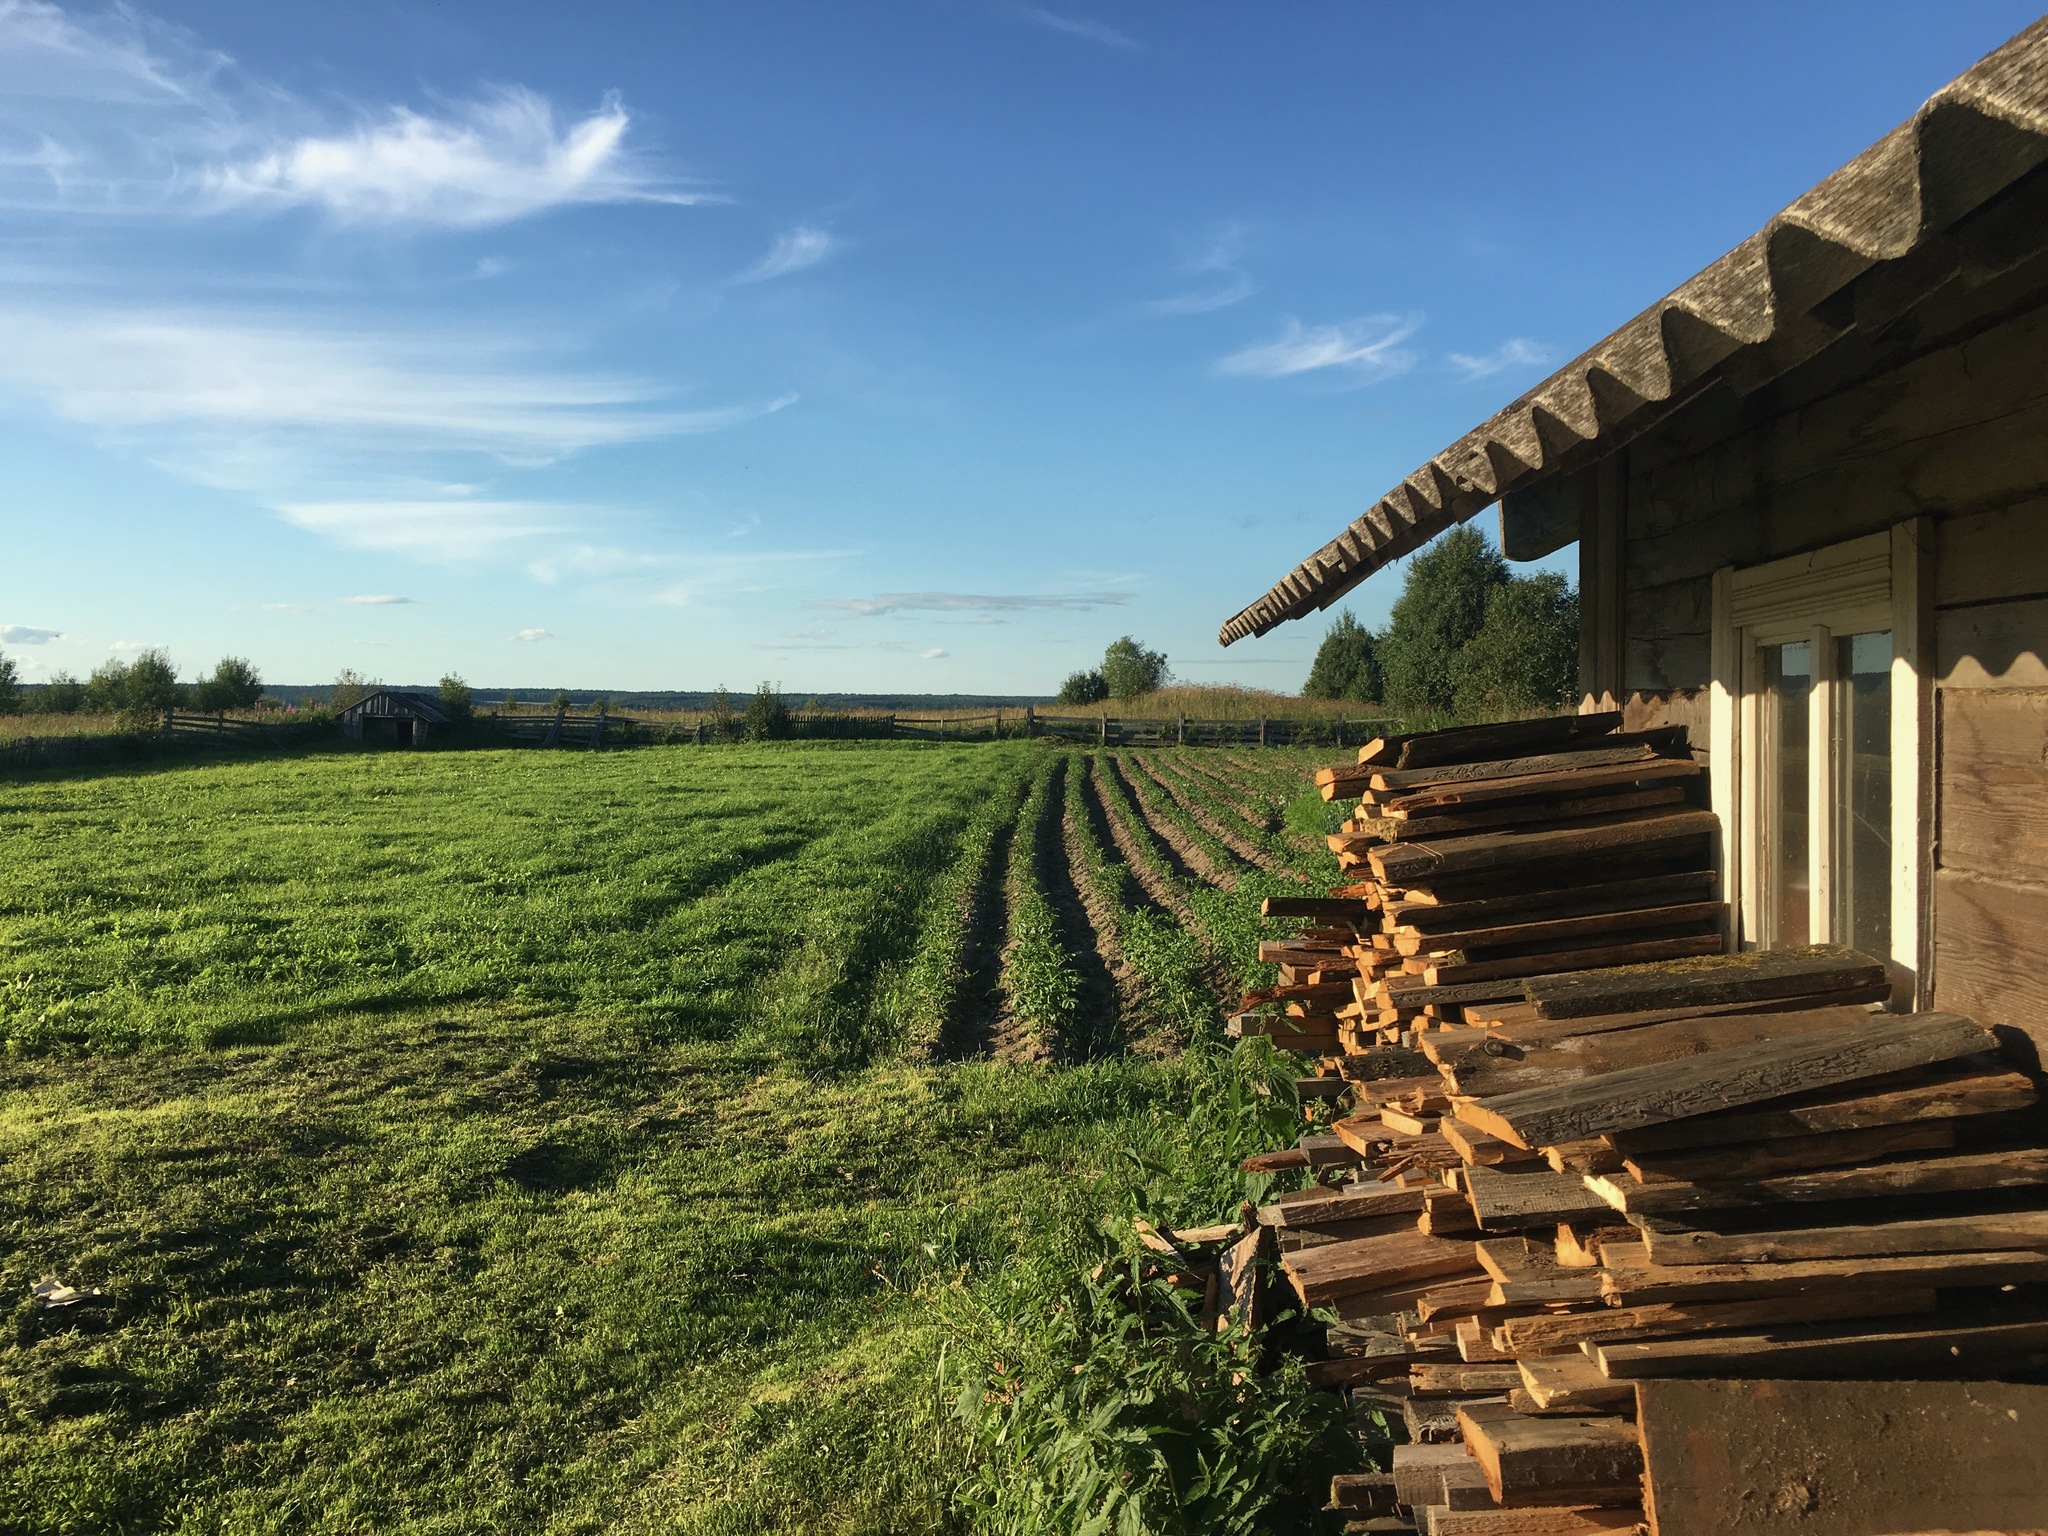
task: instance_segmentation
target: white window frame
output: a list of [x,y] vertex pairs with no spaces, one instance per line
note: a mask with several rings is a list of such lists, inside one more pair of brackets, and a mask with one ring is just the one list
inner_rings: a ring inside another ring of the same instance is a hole
[[1722,870],[1738,948],[1758,948],[1774,930],[1762,847],[1763,772],[1760,649],[1765,646],[1811,640],[1815,684],[1809,698],[1809,741],[1816,760],[1809,772],[1809,929],[1813,942],[1847,941],[1833,934],[1832,870],[1836,774],[1831,689],[1835,637],[1884,630],[1891,632],[1891,954],[1895,1006],[1925,1006],[1927,970],[1924,960],[1926,870],[1924,804],[1930,699],[1924,655],[1929,627],[1925,615],[1925,524],[1917,521],[1827,548],[1747,568],[1724,567],[1714,575],[1710,711],[1711,795],[1721,832]]

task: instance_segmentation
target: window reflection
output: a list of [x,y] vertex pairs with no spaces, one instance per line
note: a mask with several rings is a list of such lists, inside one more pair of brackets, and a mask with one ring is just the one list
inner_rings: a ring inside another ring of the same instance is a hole
[[1769,872],[1768,927],[1771,948],[1808,945],[1811,933],[1809,862],[1809,703],[1813,685],[1812,646],[1808,640],[1761,647],[1764,751],[1764,864]]
[[1832,890],[1835,937],[1868,955],[1884,959],[1890,952],[1891,770],[1890,757],[1891,718],[1889,676],[1892,648],[1889,631],[1837,637],[1832,697],[1832,744],[1836,763]]

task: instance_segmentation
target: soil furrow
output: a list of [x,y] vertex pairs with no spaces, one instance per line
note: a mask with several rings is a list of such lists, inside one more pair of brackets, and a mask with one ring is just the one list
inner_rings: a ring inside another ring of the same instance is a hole
[[[1092,769],[1086,789],[1092,818],[1098,822],[1098,831],[1103,847],[1114,849],[1129,877],[1141,892],[1149,905],[1188,927],[1195,922],[1193,911],[1182,895],[1148,865],[1138,835],[1126,822],[1119,808],[1101,790],[1101,775],[1111,771],[1106,756],[1092,759]],[[1163,848],[1163,860],[1171,869],[1180,863],[1171,848]],[[1190,871],[1181,878],[1195,878]]]
[[987,1038],[986,1052],[1001,1059],[1013,1061],[1046,1061],[1051,1053],[1032,1022],[1015,1012],[1008,987],[1002,986],[1002,978],[1010,975],[1019,938],[1012,917],[1018,904],[1020,889],[1030,880],[1029,855],[1042,830],[1042,824],[1024,827],[1022,813],[1010,831],[1007,863],[1000,884],[1003,936],[996,962],[997,986]]
[[970,895],[963,918],[966,927],[960,958],[961,973],[954,991],[950,1012],[938,1039],[937,1053],[942,1060],[989,1054],[995,1047],[1005,1006],[1000,976],[1009,934],[1008,876],[1016,827],[1014,822],[997,832],[981,879]]
[[[1176,762],[1190,772],[1199,774],[1213,784],[1212,795],[1233,810],[1250,825],[1265,833],[1273,833],[1281,824],[1281,809],[1269,803],[1256,787],[1219,770],[1209,763],[1190,755],[1177,755]],[[1246,795],[1254,797],[1248,802]]]
[[[1087,1059],[1109,1054],[1125,1043],[1126,1034],[1144,1014],[1142,981],[1122,952],[1117,913],[1080,872],[1086,868],[1081,829],[1076,823],[1070,807],[1063,823],[1063,851],[1074,892],[1081,905],[1093,943],[1095,958],[1112,983],[1115,1001],[1108,1015],[1098,1015],[1088,1004],[1085,991],[1078,1039],[1067,1042],[1066,1059]],[[1111,864],[1107,871],[1113,879],[1121,879],[1121,865]],[[1083,962],[1084,988],[1087,969]]]
[[1121,755],[1109,758],[1111,770],[1143,816],[1146,828],[1161,844],[1176,874],[1185,879],[1209,885],[1227,891],[1235,889],[1235,872],[1218,868],[1203,849],[1168,818],[1155,809],[1151,795],[1160,792],[1156,784],[1150,792],[1140,786],[1152,782],[1147,776],[1129,772]]
[[1038,828],[1037,858],[1042,894],[1053,915],[1056,935],[1065,953],[1072,959],[1080,982],[1074,1037],[1055,1042],[1055,1052],[1065,1060],[1085,1059],[1103,1052],[1119,1037],[1122,989],[1113,971],[1114,923],[1103,914],[1091,912],[1075,869],[1074,829],[1069,827],[1064,813],[1064,778],[1070,763],[1058,766],[1048,798],[1048,812]]
[[1259,870],[1269,872],[1277,866],[1271,855],[1256,847],[1239,834],[1225,827],[1217,818],[1174,783],[1148,758],[1140,757],[1135,759],[1141,769],[1171,797],[1189,817],[1244,863]]

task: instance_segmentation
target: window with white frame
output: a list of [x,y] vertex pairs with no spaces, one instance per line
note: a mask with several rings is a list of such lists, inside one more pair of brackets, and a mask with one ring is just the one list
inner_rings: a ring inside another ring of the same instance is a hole
[[1785,948],[1825,942],[1845,944],[1890,962],[1902,1002],[1918,991],[1921,883],[1920,768],[1926,695],[1920,662],[1920,535],[1914,523],[1890,531],[1767,564],[1717,572],[1714,593],[1714,671],[1711,754],[1715,808],[1721,819],[1727,890],[1742,948]]

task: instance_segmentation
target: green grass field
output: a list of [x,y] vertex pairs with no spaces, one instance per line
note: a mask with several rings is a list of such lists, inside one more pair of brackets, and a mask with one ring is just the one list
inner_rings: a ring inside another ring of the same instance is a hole
[[[956,1406],[958,1365],[1105,1252],[1104,1220],[1146,1204],[1173,1221],[1229,1216],[1244,1192],[1234,1159],[1286,1135],[1291,1106],[1242,1094],[1265,1066],[1219,1052],[1217,986],[1258,977],[1243,948],[1260,894],[1327,871],[1303,754],[1116,753],[1114,763],[1025,743],[975,747],[831,744],[581,753],[351,754],[63,775],[0,785],[0,1299],[0,1531],[925,1531],[1000,1524],[959,1500],[979,1448]],[[29,1291],[45,1275],[105,1291],[98,1303],[51,1313]]]

